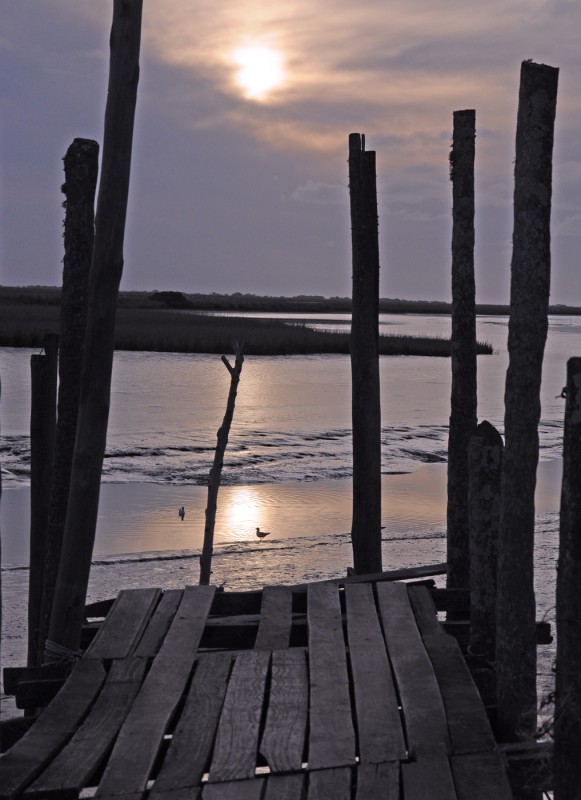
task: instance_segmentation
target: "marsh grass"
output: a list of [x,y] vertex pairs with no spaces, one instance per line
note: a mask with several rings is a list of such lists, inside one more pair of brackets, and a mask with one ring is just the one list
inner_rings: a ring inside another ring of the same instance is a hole
[[[246,317],[216,316],[156,308],[138,308],[120,307],[117,313],[116,350],[198,353],[234,353],[236,342],[243,344],[245,355],[258,355],[349,354],[349,332],[312,329],[301,323],[290,323],[275,319],[259,319]],[[59,306],[55,304],[22,303],[0,299],[0,347],[42,347],[46,333],[58,333],[59,321]],[[450,355],[450,341],[444,338],[392,335],[380,337],[380,354],[385,355],[413,355],[446,357]],[[478,344],[478,354],[490,354],[494,351],[489,344]]]

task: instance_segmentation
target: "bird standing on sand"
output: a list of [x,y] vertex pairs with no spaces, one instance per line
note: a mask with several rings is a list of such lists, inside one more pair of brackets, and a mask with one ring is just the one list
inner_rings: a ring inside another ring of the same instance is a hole
[[257,527],[256,530],[256,536],[261,540],[265,537],[271,534],[270,533],[270,532],[261,531],[259,527]]

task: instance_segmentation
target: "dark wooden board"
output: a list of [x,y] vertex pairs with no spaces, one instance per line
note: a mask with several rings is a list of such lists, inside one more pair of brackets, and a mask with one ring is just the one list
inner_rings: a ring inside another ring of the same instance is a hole
[[[447,573],[447,563],[439,563],[439,564],[400,568],[395,570],[367,574],[347,576],[339,578],[335,578],[319,582],[338,586],[342,586],[353,583],[368,582],[372,583],[405,580],[412,580],[418,578],[425,578],[437,575],[443,575]],[[290,587],[294,593],[299,593],[307,591],[310,587],[319,584],[311,583],[294,584]]]
[[159,800],[169,792],[182,787],[190,787],[199,785],[203,775],[207,769],[230,674],[232,663],[232,657],[229,653],[209,655],[197,663],[190,689],[168,750],[149,796],[153,800]]
[[158,652],[170,626],[181,601],[183,594],[183,590],[168,590],[163,593],[159,602],[135,650],[134,656],[153,658]]
[[349,655],[354,686],[359,755],[360,763],[367,764],[404,759],[407,755],[398,703],[392,675],[379,622],[372,586],[368,584],[354,584],[346,587],[347,628],[349,645]]
[[305,777],[305,773],[296,773],[294,774],[275,776],[270,776],[267,780],[264,800],[302,800],[304,791]]
[[191,673],[197,648],[214,595],[215,587],[200,586],[186,588],[170,628],[130,711],[120,731],[97,791],[97,797],[107,794],[139,792],[145,789],[165,732]]
[[395,676],[404,716],[408,749],[411,754],[437,752],[449,747],[449,737],[445,711],[434,671],[420,635],[409,601],[406,584],[400,583],[380,583],[376,588],[386,644]]
[[458,800],[509,800],[513,797],[501,756],[498,752],[459,755],[451,757],[451,764]]
[[64,686],[34,725],[28,731],[0,760],[0,800],[6,800],[22,789],[35,779],[50,759],[54,757],[68,740],[86,714],[106,677],[106,672],[99,661],[81,661],[76,664]]
[[109,750],[116,735],[135,697],[144,677],[147,664],[144,659],[131,658],[115,661],[112,665],[99,696],[84,721],[64,748],[39,778],[34,782],[25,795],[60,798],[64,800],[77,798],[81,789],[85,787]]
[[264,778],[258,778],[254,780],[233,781],[222,783],[210,783],[206,784],[202,792],[202,800],[261,800],[264,786]]
[[45,680],[63,680],[67,677],[71,670],[71,664],[58,664],[48,665],[37,667],[5,667],[2,672],[3,680],[3,687],[5,695],[15,695],[18,684],[22,682],[33,682]]
[[263,591],[260,621],[254,649],[261,650],[274,650],[288,647],[292,623],[292,592],[287,586],[266,586]]
[[259,733],[270,654],[263,651],[248,651],[237,656],[231,675],[219,722],[209,774],[209,782],[234,781],[252,777],[255,773]]
[[352,794],[352,770],[349,768],[331,768],[308,773],[308,789],[307,800],[346,800],[351,800]]
[[305,743],[308,707],[308,679],[306,653],[302,650],[287,649],[274,651],[272,655],[270,688],[266,721],[259,749],[273,772],[290,772],[301,768]]
[[427,588],[420,586],[408,586],[408,595],[418,628],[422,637],[429,635],[433,635],[444,632],[437,618],[437,611],[431,595]]
[[18,685],[15,696],[15,704],[18,709],[30,709],[43,708],[48,705],[65,683],[65,679],[49,679],[47,680],[21,681]]
[[157,588],[124,590],[120,592],[104,622],[84,655],[84,659],[108,659],[125,658],[131,654],[138,642],[161,595],[161,590]]
[[492,750],[496,744],[482,700],[471,676],[458,645],[454,638],[446,634],[442,635],[438,634],[424,637],[424,643],[433,666],[440,689],[447,717],[451,743],[451,753],[465,753]]
[[308,760],[310,769],[316,769],[355,764],[355,735],[353,727],[346,656],[338,589],[336,585],[321,583],[309,586],[308,597],[309,660],[310,699],[309,704],[309,745]]
[[356,772],[357,780],[357,787],[355,800],[400,800],[400,765],[398,761],[380,764],[366,764],[359,767]]
[[[449,760],[445,754],[437,755],[431,754],[427,756],[420,756],[417,761],[401,764],[401,774],[403,789],[403,797],[407,800],[434,800],[458,800],[455,789]],[[497,800],[493,795],[487,800]]]

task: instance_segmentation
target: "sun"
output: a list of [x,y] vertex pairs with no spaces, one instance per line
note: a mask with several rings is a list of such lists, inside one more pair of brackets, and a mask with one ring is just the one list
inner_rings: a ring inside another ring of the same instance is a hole
[[263,100],[273,90],[282,84],[285,78],[284,63],[280,52],[270,47],[263,45],[249,45],[238,49],[232,53],[234,62],[237,66],[236,81],[246,97],[253,100]]

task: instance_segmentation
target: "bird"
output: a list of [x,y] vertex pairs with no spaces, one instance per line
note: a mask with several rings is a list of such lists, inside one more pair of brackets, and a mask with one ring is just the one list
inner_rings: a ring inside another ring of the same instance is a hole
[[256,530],[256,536],[261,540],[265,537],[271,534],[270,533],[270,532],[261,531],[259,527],[257,527]]

